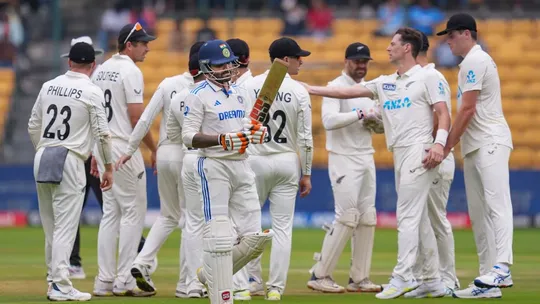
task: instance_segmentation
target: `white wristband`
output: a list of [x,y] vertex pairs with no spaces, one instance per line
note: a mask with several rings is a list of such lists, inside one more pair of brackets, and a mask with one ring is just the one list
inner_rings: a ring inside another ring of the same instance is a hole
[[449,134],[447,130],[442,129],[438,129],[437,132],[435,140],[435,143],[441,144],[444,147],[446,145],[447,139]]

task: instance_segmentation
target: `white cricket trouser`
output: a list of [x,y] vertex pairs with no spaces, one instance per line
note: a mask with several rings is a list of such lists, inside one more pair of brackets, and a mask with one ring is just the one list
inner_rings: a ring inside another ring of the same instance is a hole
[[197,269],[202,266],[202,254],[203,242],[202,237],[204,222],[204,216],[199,193],[199,187],[197,181],[199,177],[196,168],[198,156],[196,151],[189,151],[183,157],[182,180],[184,189],[186,209],[185,216],[185,225],[182,231],[182,248],[184,248],[185,258],[186,277],[185,279],[186,291],[180,289],[182,286],[177,286],[178,290],[188,293],[189,291],[202,288],[202,284],[198,281],[196,274]]
[[[270,201],[270,211],[272,224],[272,228],[275,234],[272,240],[270,260],[269,278],[266,284],[269,287],[278,287],[283,294],[286,285],[288,269],[289,270],[292,241],[292,234],[295,204],[298,190],[300,175],[300,167],[298,157],[296,153],[280,153],[261,156],[253,155],[249,155],[249,164],[255,175],[257,190],[261,208],[265,203],[267,199]],[[256,258],[247,264],[249,276],[259,283],[262,283],[262,276],[261,257]]]
[[[397,147],[393,149],[393,155],[394,161],[396,190],[398,195],[397,208],[398,244],[398,255],[397,264],[393,271],[393,275],[404,281],[408,281],[414,278],[413,269],[418,255],[418,251],[420,243],[419,236],[421,223],[426,223],[430,226],[427,211],[427,203],[428,195],[433,181],[437,173],[437,169],[427,170],[423,167],[422,161],[426,154],[426,150],[430,149],[433,144],[416,144],[408,147]],[[440,278],[438,261],[433,265],[426,265],[432,268],[423,270],[428,278]],[[422,246],[431,252],[437,252],[436,242],[433,237],[431,240],[424,240]]]
[[[160,200],[160,214],[150,230],[143,248],[137,257],[134,263],[150,266],[153,264],[159,250],[170,234],[179,226],[183,226],[183,211],[185,207],[184,192],[181,180],[181,173],[184,153],[182,145],[169,144],[160,146],[157,151],[157,171],[158,189]],[[180,267],[183,268],[182,262]]]
[[509,161],[511,148],[497,144],[489,144],[464,156],[464,176],[469,213],[471,219],[480,265],[480,275],[487,274],[496,263],[502,263],[513,264],[513,254],[512,250],[513,236],[513,211],[510,193],[509,178]]
[[[103,215],[100,223],[98,237],[98,279],[104,282],[112,282],[116,279],[121,282],[127,284],[133,280],[130,270],[137,255],[137,249],[142,233],[147,205],[146,178],[145,167],[141,151],[137,150],[129,161],[118,170],[114,172],[114,182],[111,190],[103,193]],[[127,149],[127,142],[119,139],[113,139],[112,146],[113,159],[115,163]],[[100,173],[104,172],[104,166],[99,154],[95,153]],[[116,258],[117,238],[118,240],[118,264]]]
[[[45,236],[45,257],[47,268],[47,280],[55,283],[62,292],[69,292],[72,287],[72,283],[69,278],[69,273],[68,268],[70,264],[69,260],[79,223],[85,193],[86,179],[84,160],[72,152],[68,152],[64,165],[63,177],[60,185],[52,184],[36,183],[38,197],[40,217]],[[34,161],[34,177],[37,179],[41,157],[44,150],[43,148],[37,151]]]
[[[370,226],[376,226],[376,220],[375,198],[376,194],[376,172],[373,154],[357,155],[343,155],[329,152],[328,167],[329,173],[335,204],[335,218],[336,220],[352,209],[359,211],[360,217],[359,225]],[[370,240],[362,240],[362,246],[369,246],[369,248],[360,249],[366,251],[368,260],[358,259],[354,259],[355,253],[352,254],[351,263],[351,267],[349,275],[354,282],[360,282],[364,279],[369,277],[371,262],[371,256],[373,248],[373,239],[374,235],[372,235]],[[351,246],[351,251],[360,250],[359,246]],[[354,236],[351,242],[356,242]],[[363,215],[369,214],[368,218]]]

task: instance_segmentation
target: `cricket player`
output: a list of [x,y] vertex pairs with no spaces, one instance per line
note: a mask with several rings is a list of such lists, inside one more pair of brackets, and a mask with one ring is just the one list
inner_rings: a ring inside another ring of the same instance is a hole
[[[302,57],[310,56],[310,52],[302,49],[295,40],[288,38],[281,38],[274,41],[269,48],[269,55],[272,62],[277,58],[289,63],[288,72],[283,81],[265,122],[268,132],[264,145],[253,145],[248,148],[250,168],[255,172],[257,189],[261,208],[269,198],[272,223],[272,229],[275,234],[272,242],[270,262],[269,279],[267,283],[266,300],[279,301],[285,289],[290,261],[294,211],[297,194],[300,184],[300,196],[305,197],[311,192],[311,170],[313,155],[313,148],[311,103],[309,95],[305,88],[290,77],[298,74],[303,62]],[[258,94],[268,76],[269,70],[253,78],[246,85],[250,99],[254,105]],[[260,257],[249,265],[251,271],[250,276],[254,282],[252,286],[255,294],[263,291]]]
[[183,185],[185,200],[185,224],[182,230],[182,248],[187,248],[184,252],[185,260],[185,269],[181,270],[180,277],[184,277],[183,287],[178,284],[176,290],[176,297],[181,298],[196,298],[207,297],[207,292],[205,287],[201,284],[197,278],[197,270],[202,264],[202,258],[203,242],[202,240],[203,228],[205,222],[199,194],[199,189],[196,178],[198,175],[196,168],[198,149],[184,147],[182,139],[182,128],[185,109],[185,100],[193,88],[205,80],[205,75],[200,71],[199,62],[198,51],[192,54],[189,60],[189,71],[193,78],[193,83],[186,88],[179,92],[172,98],[168,117],[166,127],[167,136],[171,142],[178,144],[182,144],[184,148],[184,154],[181,178]]
[[[238,65],[237,72],[233,74],[232,81],[235,85],[241,87],[249,80],[253,78],[251,71],[249,68],[249,47],[246,42],[238,38],[233,38],[226,41],[231,48],[234,55],[238,57],[237,63]],[[233,276],[233,285],[234,289],[233,292],[234,300],[248,301],[251,300],[249,277],[248,270],[248,266],[244,267]]]
[[503,296],[499,288],[511,287],[513,283],[510,270],[513,260],[512,244],[513,240],[513,212],[509,182],[509,157],[513,148],[511,133],[502,111],[500,80],[495,62],[477,43],[477,30],[475,18],[467,14],[455,14],[448,20],[446,29],[436,35],[448,35],[448,43],[454,55],[463,57],[458,76],[458,112],[453,124],[445,149],[445,156],[461,139],[461,147],[464,160],[464,174],[468,206],[480,264],[480,274],[468,288],[454,293],[455,298],[490,298]]
[[[453,180],[455,168],[455,163],[452,151],[438,167],[437,175],[432,183],[428,196],[428,216],[430,221],[421,223],[419,257],[414,268],[415,277],[419,280],[420,286],[415,290],[405,294],[405,297],[412,298],[438,297],[444,292],[446,296],[451,296],[454,290],[459,289],[459,282],[456,275],[455,266],[455,258],[454,239],[451,225],[446,216],[446,208],[448,200],[450,188]],[[425,69],[433,72],[438,76],[439,82],[439,96],[444,97],[447,104],[449,115],[451,115],[451,107],[450,88],[443,74],[436,70],[434,63],[429,63],[427,53],[429,49],[429,41],[427,36],[421,32],[422,36],[422,46],[416,61],[421,66]],[[433,259],[438,259],[442,283],[438,279],[432,280],[428,277],[424,276],[423,269],[429,263],[434,263]],[[437,241],[437,255],[432,251],[426,250],[423,242],[434,239]],[[435,125],[434,130],[438,126],[435,118]]]
[[89,156],[95,143],[104,165],[101,187],[106,192],[113,185],[113,163],[111,153],[111,137],[102,105],[103,99],[103,91],[91,82],[90,77],[95,67],[95,51],[91,45],[81,42],[73,45],[68,54],[70,71],[43,84],[32,111],[28,126],[28,131],[36,152],[34,163],[34,174],[38,196],[40,216],[45,235],[45,256],[47,267],[47,280],[49,284],[47,298],[52,301],[89,301],[92,295],[76,290],[69,278],[69,258],[74,242],[82,208],[86,183],[84,163]]
[[[151,294],[137,288],[136,283],[130,272],[134,260],[137,254],[137,245],[142,234],[147,204],[145,165],[140,150],[137,150],[129,162],[114,173],[116,182],[111,191],[104,195],[103,216],[101,220],[98,236],[98,274],[95,279],[94,288],[94,295],[99,296],[147,296]],[[149,50],[148,43],[156,38],[148,35],[139,23],[125,25],[119,33],[118,42],[118,53],[102,64],[93,76],[93,82],[103,90],[105,99],[104,104],[112,136],[112,152],[116,162],[128,148],[130,136],[144,109],[143,98],[144,88],[143,75],[135,63],[143,61]],[[154,165],[156,148],[150,132],[143,140],[152,153],[152,160]],[[98,157],[97,160],[100,173],[104,169],[103,160]],[[118,240],[118,264],[116,259],[117,238]]]
[[[246,124],[243,119],[246,115],[248,101],[246,92],[230,83],[235,67],[233,63],[238,59],[224,40],[213,40],[205,43],[199,51],[200,67],[207,79],[192,90],[185,100],[184,117],[182,132],[182,140],[188,148],[199,148],[196,167],[198,174],[197,182],[205,221],[203,229],[203,268],[197,273],[200,281],[208,286],[210,302],[214,304],[233,303],[232,276],[252,259],[258,257],[262,252],[266,243],[272,239],[273,231],[261,232],[260,206],[259,206],[254,174],[247,161],[246,149],[250,143],[263,144],[266,128],[259,124]],[[233,246],[233,227],[231,222],[235,223],[240,240],[238,244]]]
[[[311,271],[312,276],[306,285],[312,289],[324,292],[335,293],[345,292],[345,288],[335,283],[331,276],[346,244],[351,239],[352,256],[347,292],[381,292],[381,286],[373,283],[369,278],[376,222],[377,218],[375,206],[376,178],[371,132],[362,120],[362,113],[373,109],[377,106],[374,100],[367,98],[341,99],[323,98],[322,117],[323,125],[326,130],[326,148],[329,153],[329,174],[335,201],[335,221],[326,233],[321,252],[315,255],[317,262]],[[345,52],[345,65],[341,75],[329,83],[328,87],[344,87],[363,84],[371,58],[369,46],[357,42],[349,45]]]
[[[398,194],[397,208],[398,234],[398,259],[389,284],[376,297],[380,299],[396,298],[419,287],[412,270],[417,257],[419,242],[419,227],[421,222],[429,220],[427,216],[427,201],[429,190],[437,172],[436,166],[443,160],[442,150],[446,143],[450,121],[447,105],[438,88],[438,79],[433,72],[421,68],[415,60],[421,47],[421,34],[412,28],[400,28],[393,37],[387,49],[390,60],[397,68],[396,74],[382,76],[363,85],[359,84],[349,87],[313,87],[306,85],[310,94],[342,99],[365,97],[379,100],[387,146],[393,153],[395,168],[396,189]],[[440,278],[438,262],[433,264],[426,272],[430,278]],[[361,112],[361,120],[377,120],[377,111]],[[438,128],[434,141],[433,134],[434,114],[438,120]],[[430,240],[427,244],[431,250],[436,250],[436,240]],[[358,221],[356,217],[347,221],[347,225],[356,226]]]
[[[166,130],[166,118],[169,113],[169,108],[172,97],[179,92],[193,83],[193,79],[190,73],[186,72],[182,74],[166,78],[161,82],[141,116],[130,137],[127,149],[117,162],[116,169],[127,163],[138,149],[141,142],[150,129],[154,120],[160,112],[165,119],[161,119],[156,167],[158,180],[158,190],[160,198],[160,214],[150,231],[145,245],[133,263],[131,273],[136,280],[138,286],[141,290],[155,294],[155,286],[149,275],[154,272],[158,251],[177,226],[183,227],[184,223],[183,214],[185,210],[184,192],[180,176],[184,151],[182,145],[171,143],[167,137]],[[185,275],[185,260],[180,260],[181,275]],[[194,49],[201,43],[197,43],[191,48],[191,52],[199,50]]]

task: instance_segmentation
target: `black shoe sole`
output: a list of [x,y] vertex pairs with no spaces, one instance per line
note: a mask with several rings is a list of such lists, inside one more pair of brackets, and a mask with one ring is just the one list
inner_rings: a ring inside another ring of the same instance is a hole
[[154,292],[155,290],[144,278],[142,274],[138,269],[134,267],[134,268],[131,269],[131,273],[134,278],[135,278],[137,287],[146,292]]

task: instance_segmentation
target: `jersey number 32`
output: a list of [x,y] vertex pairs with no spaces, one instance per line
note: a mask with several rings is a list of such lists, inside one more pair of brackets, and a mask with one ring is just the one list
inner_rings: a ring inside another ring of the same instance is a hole
[[[269,142],[272,138],[274,142],[281,144],[286,143],[287,143],[287,138],[282,136],[283,129],[285,128],[286,124],[286,117],[285,112],[281,110],[277,110],[272,114],[274,115],[267,115],[265,120],[263,124],[267,129],[267,137],[265,138],[265,142]],[[270,116],[272,116],[272,118],[277,124],[277,119],[280,118],[281,122],[279,125],[278,130],[272,135],[272,131],[269,125],[268,125],[270,118]]]

